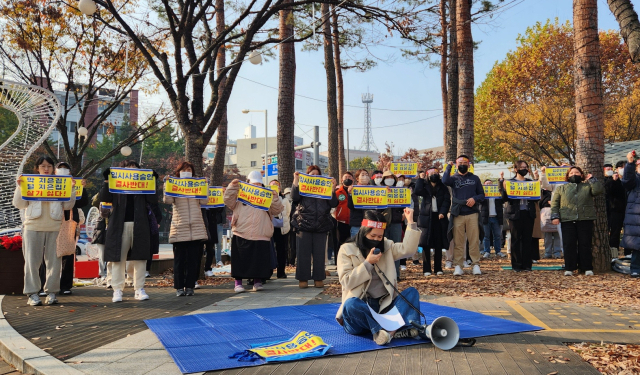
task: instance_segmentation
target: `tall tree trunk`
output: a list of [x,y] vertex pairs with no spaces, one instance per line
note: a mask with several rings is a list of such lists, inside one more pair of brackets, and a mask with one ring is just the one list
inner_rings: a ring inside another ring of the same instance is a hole
[[333,38],[334,58],[336,73],[337,105],[338,136],[339,170],[339,175],[341,178],[348,169],[345,154],[344,129],[344,91],[340,52],[340,37],[338,25],[338,16],[334,5],[332,5],[332,20]]
[[327,104],[328,126],[328,149],[329,169],[326,174],[339,180],[339,142],[338,137],[339,131],[337,114],[336,91],[336,74],[333,56],[333,49],[331,32],[330,7],[328,3],[323,3],[321,8],[323,16],[324,52],[324,61],[327,83]]
[[[217,129],[215,152],[213,166],[211,169],[211,183],[215,186],[222,186],[224,179],[224,168],[226,160],[227,130],[228,120],[226,110]],[[224,0],[216,0],[216,32],[219,36],[225,29]],[[216,63],[216,68],[220,71],[226,64],[226,51],[223,45],[218,52]],[[225,87],[225,80],[223,80],[218,88],[219,95],[221,95]]]
[[[602,87],[602,74],[600,62],[601,55],[598,28],[597,0],[573,0],[574,42],[574,75],[576,126],[576,164],[602,182],[604,178],[603,171],[604,157],[604,111]],[[603,272],[609,269],[610,249],[608,244],[606,208],[604,195],[595,197],[597,217],[593,233],[593,262],[594,270]]]
[[454,161],[457,156],[458,109],[459,82],[458,59],[457,26],[456,8],[457,10],[457,0],[449,0],[450,17],[449,28],[449,33],[450,41],[449,45],[448,78],[448,95],[447,112],[443,115],[447,116],[446,129],[445,152],[445,162]]
[[[277,135],[278,165],[279,173],[278,177],[283,189],[292,185],[295,168],[294,135],[295,126],[294,119],[295,85],[296,64],[295,55],[295,44],[292,42],[285,42],[279,46],[279,91],[278,102]],[[279,20],[279,31],[281,40],[287,39],[293,36],[294,17],[291,8],[280,11]],[[293,0],[285,0],[284,3],[291,3]]]
[[630,0],[607,0],[610,9],[620,26],[620,32],[625,42],[628,46],[631,58],[634,63],[640,62],[640,21],[638,20],[638,16]]
[[458,124],[458,144],[457,146],[458,154],[466,154],[472,162],[474,159],[474,77],[473,54],[473,40],[471,32],[471,0],[458,0],[456,9],[457,27],[457,42],[459,74],[459,101]]
[[441,64],[440,68],[443,111],[443,133],[445,149],[447,144],[447,131],[448,99],[447,76],[447,55],[448,51],[447,49],[448,45],[447,14],[446,10],[447,8],[447,0],[441,0],[440,7],[441,36],[442,40],[441,45]]
[[205,147],[203,137],[199,134],[190,133],[185,135],[185,154],[186,160],[193,164],[194,168],[194,175],[202,176],[203,170],[203,155]]

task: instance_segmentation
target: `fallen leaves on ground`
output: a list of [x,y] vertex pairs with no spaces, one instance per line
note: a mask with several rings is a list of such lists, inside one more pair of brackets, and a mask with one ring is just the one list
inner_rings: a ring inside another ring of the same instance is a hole
[[[146,286],[155,287],[168,287],[173,288],[174,285],[173,280],[173,270],[174,269],[170,268],[157,277],[152,278],[152,280],[147,280],[145,284]],[[231,282],[234,280],[229,277],[206,277],[203,279],[197,281],[200,286],[216,286]]]
[[604,374],[629,375],[636,374],[640,374],[640,345],[626,344],[584,343],[570,344],[567,346],[581,356],[583,360],[587,361],[599,371]]
[[[470,268],[465,268],[463,276],[452,276],[453,270],[445,270],[444,275],[425,277],[422,272],[422,265],[415,266],[409,260],[406,271],[401,271],[401,280],[398,286],[400,290],[413,286],[423,295],[474,297],[503,297],[526,301],[545,301],[568,302],[600,307],[621,306],[630,309],[640,309],[640,279],[632,279],[628,275],[612,272],[597,274],[591,277],[575,274],[571,277],[563,275],[563,271],[546,271],[516,272],[509,270],[503,270],[501,266],[510,266],[510,260],[491,258],[481,260],[480,265],[483,275],[473,276]],[[334,297],[341,298],[341,285],[336,281],[327,283],[324,293]],[[541,260],[536,266],[560,266],[563,260]]]

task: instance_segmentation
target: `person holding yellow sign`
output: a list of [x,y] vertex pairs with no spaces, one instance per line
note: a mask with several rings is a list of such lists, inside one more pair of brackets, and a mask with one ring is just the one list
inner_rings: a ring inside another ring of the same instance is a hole
[[[307,288],[309,279],[313,279],[315,287],[320,288],[324,287],[323,281],[326,277],[325,270],[325,263],[327,247],[328,232],[334,228],[330,213],[332,208],[338,207],[338,199],[335,192],[336,180],[324,177],[318,184],[323,185],[330,182],[330,199],[309,196],[305,196],[300,185],[301,175],[295,171],[291,194],[293,202],[297,204],[295,212],[292,217],[291,224],[296,230],[296,241],[297,257],[296,278],[299,282],[299,288]],[[308,166],[306,175],[315,176],[321,176],[321,171],[317,165]],[[313,270],[311,270],[312,258],[313,260]]]
[[[21,175],[17,180],[17,186],[13,199],[13,205],[17,208],[23,210],[24,218],[22,231],[23,243],[23,252],[25,260],[24,288],[23,293],[28,296],[27,303],[32,306],[38,306],[42,304],[38,294],[41,288],[41,283],[39,275],[39,270],[44,258],[46,269],[46,279],[43,291],[47,294],[46,304],[50,305],[57,302],[56,295],[60,290],[61,259],[57,255],[56,249],[57,245],[57,239],[63,218],[64,210],[71,210],[75,204],[75,191],[71,188],[71,198],[66,201],[53,201],[25,200],[22,196],[22,185],[29,183]],[[36,162],[35,173],[41,176],[53,175],[54,170],[54,162],[49,156],[40,156]]]
[[[246,291],[241,283],[243,279],[254,279],[253,291],[263,290],[262,280],[270,277],[273,271],[271,267],[271,246],[270,242],[273,235],[274,229],[272,218],[283,212],[284,207],[279,196],[271,190],[267,190],[272,196],[270,204],[265,210],[239,200],[239,195],[242,182],[235,178],[228,186],[224,194],[224,202],[233,212],[233,217],[231,223],[233,234],[231,244],[231,275],[235,280],[234,292],[239,293]],[[255,170],[248,174],[248,186],[257,186],[262,187],[262,176],[259,171]]]
[[[508,203],[505,215],[509,222],[509,227],[511,235],[511,258],[512,268],[514,272],[531,271],[533,261],[532,252],[539,249],[532,249],[532,240],[534,225],[537,214],[536,206],[540,198],[540,194],[536,197],[526,196],[527,191],[516,190],[515,194],[522,193],[522,197],[510,196],[505,186],[504,171],[500,175],[499,185],[503,200]],[[517,160],[514,165],[516,169],[516,176],[509,181],[520,183],[533,182],[533,180],[525,177],[529,174],[529,166],[527,162],[523,160]]]
[[[111,192],[109,181],[114,175],[122,174],[122,170],[131,175],[142,174],[135,170],[141,168],[135,160],[126,160],[120,163],[120,168],[113,172],[108,168],[103,172],[104,182],[99,195],[99,202],[112,203],[112,212],[110,217],[105,240],[104,261],[112,263],[112,283],[113,293],[112,302],[122,302],[125,280],[126,264],[128,260],[134,270],[132,274],[136,300],[148,300],[149,296],[145,293],[144,286],[147,260],[152,258],[150,216],[150,208],[157,206],[157,197],[155,193],[155,182],[159,176],[153,170],[151,182],[146,179],[145,188],[152,187],[154,194],[138,193]],[[156,222],[162,218],[156,218]]]
[[[199,275],[199,266],[203,253],[203,243],[208,240],[207,228],[205,226],[201,207],[208,204],[208,195],[203,199],[173,196],[167,194],[167,177],[165,177],[164,196],[163,200],[165,204],[171,204],[173,213],[169,236],[169,243],[173,244],[174,262],[174,288],[177,296],[193,296],[195,285]],[[173,174],[185,182],[192,183],[190,179],[194,177],[194,168],[191,163],[184,161],[175,169]],[[208,192],[208,185],[205,180],[204,186]],[[187,189],[195,184],[185,185]],[[176,186],[182,185],[178,179]]]

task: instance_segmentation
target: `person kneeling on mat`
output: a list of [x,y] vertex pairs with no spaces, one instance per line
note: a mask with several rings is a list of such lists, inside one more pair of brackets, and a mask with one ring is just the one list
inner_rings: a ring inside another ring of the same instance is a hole
[[[409,321],[420,322],[420,316],[407,302],[419,307],[419,293],[413,286],[401,292],[403,298],[396,295],[392,286],[386,283],[387,279],[395,283],[397,276],[394,261],[411,256],[416,252],[421,233],[413,219],[413,209],[405,208],[404,215],[407,220],[407,229],[402,243],[396,243],[384,237],[386,222],[382,214],[372,210],[364,212],[364,219],[358,233],[341,246],[338,256],[337,266],[339,279],[342,289],[342,302],[335,319],[342,325],[348,334],[359,335],[370,331],[376,344],[383,345],[388,344],[392,338],[418,337],[418,330],[410,327]],[[383,329],[370,312],[369,307],[379,313],[386,313],[395,306],[403,317],[406,325],[395,331],[390,332]]]

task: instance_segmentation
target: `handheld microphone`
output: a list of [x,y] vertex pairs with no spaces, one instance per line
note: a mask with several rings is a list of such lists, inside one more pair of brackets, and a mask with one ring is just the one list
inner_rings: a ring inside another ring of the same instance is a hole
[[373,252],[374,255],[377,255],[381,253],[381,250],[379,248],[375,248]]

